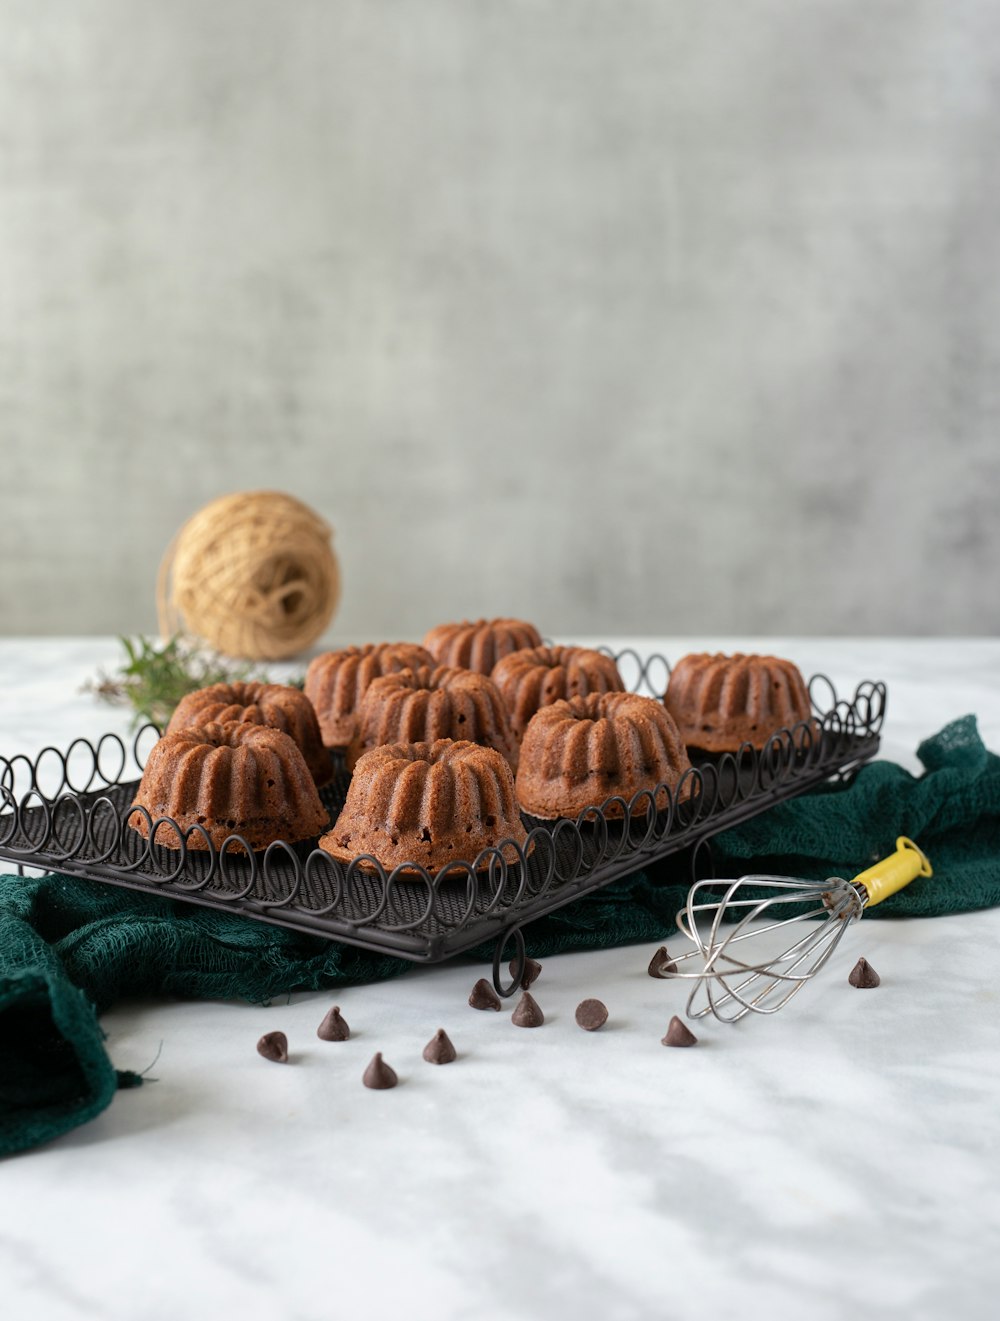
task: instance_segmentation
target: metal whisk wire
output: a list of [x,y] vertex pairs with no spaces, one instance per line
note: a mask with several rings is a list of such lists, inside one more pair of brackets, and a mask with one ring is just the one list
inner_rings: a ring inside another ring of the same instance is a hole
[[[750,1012],[773,1013],[785,1005],[832,955],[850,922],[860,916],[865,903],[851,883],[835,878],[821,885],[808,885],[794,878],[752,874],[731,883],[721,899],[717,895],[708,902],[697,902],[700,892],[714,883],[698,881],[689,894],[687,906],[676,918],[680,929],[697,947],[674,960],[675,964],[700,955],[705,966],[697,973],[676,973],[696,979],[685,1010],[690,1018],[702,1018],[711,1013],[724,1022],[736,1022]],[[749,962],[733,949],[743,941],[759,941],[762,936],[812,918],[826,918],[776,957],[763,961]],[[762,926],[752,926],[776,904],[801,906],[806,909]],[[743,886],[765,886],[780,893],[767,897],[737,898]],[[745,909],[744,915],[720,938],[719,928],[724,918],[732,918],[738,909]],[[704,935],[698,916],[715,912],[709,932]],[[694,1008],[702,992],[707,1002],[699,1008]],[[799,969],[815,955],[804,971]]]
[[[751,1012],[775,1013],[815,976],[834,953],[849,925],[860,918],[867,906],[881,901],[920,875],[932,875],[929,860],[911,840],[899,836],[896,852],[850,880],[834,877],[818,883],[791,877],[748,875],[731,882],[706,880],[693,884],[685,908],[677,914],[677,927],[696,945],[694,950],[672,958],[674,966],[700,956],[704,965],[696,972],[671,971],[671,976],[695,980],[687,1002],[687,1016],[698,1019],[711,1013],[722,1022],[737,1022]],[[820,919],[801,937],[777,956],[754,960],[747,959],[752,947],[734,951],[744,941],[758,942],[773,932],[810,919]],[[796,905],[804,909],[760,926],[755,924],[776,906]],[[702,892],[727,884],[724,894],[701,902]],[[698,919],[713,914],[707,933]],[[726,920],[734,923],[723,935],[719,932]],[[743,887],[756,889],[757,893],[740,896]],[[696,1009],[699,993],[705,996],[705,1003]]]

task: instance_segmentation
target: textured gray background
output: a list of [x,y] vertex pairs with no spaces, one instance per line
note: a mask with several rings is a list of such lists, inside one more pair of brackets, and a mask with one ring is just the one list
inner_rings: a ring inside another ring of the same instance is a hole
[[518,3],[495,0],[0,0],[0,628],[9,633],[151,629],[158,558],[178,525],[206,499],[233,489],[275,485],[307,499],[335,524],[346,589],[336,631],[347,635],[418,634],[437,620],[481,612],[522,611],[548,632],[996,632],[1000,473],[1000,6],[994,1],[570,0]]

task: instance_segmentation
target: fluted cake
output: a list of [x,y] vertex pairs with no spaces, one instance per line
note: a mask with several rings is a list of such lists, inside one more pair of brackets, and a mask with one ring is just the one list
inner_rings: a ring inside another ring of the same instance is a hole
[[[199,825],[217,849],[230,834],[240,834],[256,852],[279,838],[291,843],[317,836],[330,822],[318,796],[314,780],[295,742],[280,730],[243,721],[190,727],[165,734],[152,748],[133,804],[144,807],[155,822],[158,817],[171,817],[182,830]],[[156,833],[156,842],[172,848],[181,847],[175,831],[166,825]],[[132,812],[128,824],[147,838],[150,830],[141,813]],[[200,830],[193,830],[186,844],[189,849],[204,850],[209,847]]]
[[364,752],[381,744],[433,742],[441,738],[464,740],[495,749],[516,769],[519,744],[512,731],[505,703],[495,685],[484,675],[468,670],[440,666],[404,670],[374,680],[366,692],[358,713],[358,732],[348,752],[348,765],[353,766]]
[[[676,725],[660,701],[633,694],[613,692],[563,700],[540,709],[529,722],[522,743],[516,786],[520,806],[529,814],[544,819],[572,816],[615,795],[629,802],[639,790],[655,791],[660,784],[674,790],[690,763]],[[606,816],[624,817],[622,804],[608,804]],[[634,810],[638,815],[647,813],[650,799],[641,799]],[[663,789],[656,793],[656,808],[666,806],[667,793]]]
[[308,665],[305,682],[305,694],[316,712],[324,744],[329,748],[347,748],[357,732],[357,710],[370,684],[383,675],[404,669],[434,664],[433,658],[425,648],[412,643],[382,643],[351,646],[317,656]]
[[685,655],[674,665],[664,700],[688,747],[710,752],[737,751],[745,742],[762,749],[771,735],[780,729],[811,720],[811,701],[801,673],[792,662],[769,655],[705,653]]
[[540,646],[512,652],[497,662],[490,676],[505,701],[515,735],[522,737],[531,718],[540,708],[559,700],[596,693],[624,690],[624,685],[614,660],[605,654],[581,647],[561,646],[546,647]]
[[[346,863],[360,854],[372,854],[388,871],[403,862],[415,862],[434,874],[457,860],[473,862],[480,852],[509,838],[524,848],[527,836],[518,811],[511,768],[499,752],[465,741],[439,740],[432,743],[381,745],[362,755],[355,768],[344,806],[333,828],[320,839],[320,848]],[[506,849],[507,861],[516,861],[517,850]]]
[[439,664],[473,670],[489,676],[494,666],[504,656],[519,649],[541,646],[542,638],[535,626],[523,620],[506,618],[442,624],[432,629],[424,637],[424,646]]

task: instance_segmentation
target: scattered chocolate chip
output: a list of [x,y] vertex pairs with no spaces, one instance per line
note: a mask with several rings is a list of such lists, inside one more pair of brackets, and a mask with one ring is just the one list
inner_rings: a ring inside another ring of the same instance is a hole
[[697,1038],[676,1015],[671,1018],[667,1032],[661,1043],[666,1046],[683,1047],[688,1047],[697,1043]]
[[268,1061],[285,1063],[288,1061],[288,1046],[286,1034],[281,1031],[273,1031],[263,1035],[257,1043],[257,1052]]
[[586,1031],[594,1031],[602,1027],[609,1017],[607,1008],[600,1000],[591,998],[583,1001],[579,1004],[575,1012],[575,1018],[578,1025]]
[[398,1081],[397,1075],[393,1069],[384,1062],[381,1052],[376,1052],[363,1074],[363,1083],[367,1088],[379,1090],[395,1087]]
[[863,956],[861,956],[849,975],[848,981],[854,987],[864,989],[874,988],[880,985],[880,977]]
[[671,959],[666,946],[661,946],[656,952],[650,961],[647,971],[649,976],[658,979],[664,979],[677,972],[676,963]]
[[528,990],[524,991],[512,1015],[511,1020],[514,1025],[527,1028],[533,1028],[540,1027],[544,1022],[544,1014]]
[[431,1040],[426,1045],[422,1053],[425,1061],[435,1064],[446,1064],[454,1061],[457,1057],[457,1053],[452,1043],[444,1029],[438,1029]]
[[[523,990],[527,990],[537,979],[542,969],[542,965],[531,958],[526,958],[524,968],[519,985]],[[509,973],[513,977],[516,970],[516,963],[513,959],[509,965]]]
[[474,986],[470,994],[468,1002],[471,1007],[483,1010],[488,1009],[499,1011],[501,1007],[501,1002],[494,989],[485,978],[481,978]]
[[334,1042],[347,1041],[350,1036],[350,1030],[348,1025],[341,1015],[339,1006],[334,1006],[326,1015],[317,1029],[317,1036],[322,1040]]

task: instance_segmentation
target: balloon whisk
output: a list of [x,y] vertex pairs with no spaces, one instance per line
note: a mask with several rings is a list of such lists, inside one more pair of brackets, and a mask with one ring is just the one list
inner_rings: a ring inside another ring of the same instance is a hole
[[[692,885],[685,908],[676,915],[678,927],[697,947],[673,959],[675,966],[700,956],[704,965],[697,971],[675,971],[670,975],[695,980],[685,1010],[692,1019],[712,1014],[723,1022],[737,1022],[750,1012],[773,1013],[783,1007],[831,958],[851,923],[860,919],[865,910],[903,888],[918,876],[931,876],[931,864],[913,840],[900,836],[894,852],[851,879],[832,877],[822,882],[768,875],[748,875],[732,881],[704,880]],[[776,934],[804,922],[810,923],[804,934],[776,955],[763,956],[765,949],[773,949]],[[717,888],[726,887],[720,898]]]

